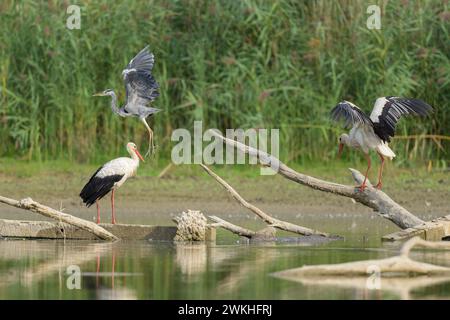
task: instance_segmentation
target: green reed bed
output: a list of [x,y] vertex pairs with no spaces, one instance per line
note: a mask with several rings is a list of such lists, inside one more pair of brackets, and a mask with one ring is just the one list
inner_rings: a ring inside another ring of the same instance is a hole
[[[169,158],[171,145],[170,132],[179,127],[193,129],[193,120],[203,120],[205,128],[280,128],[281,158],[296,162],[332,159],[336,154],[336,140],[342,129],[330,123],[328,117],[330,109],[341,99],[351,100],[369,112],[377,96],[396,95],[420,98],[434,106],[436,111],[429,119],[402,121],[397,129],[400,136],[415,135],[419,137],[398,140],[394,142],[400,165],[413,161],[440,167],[448,167],[450,116],[450,79],[449,44],[450,2],[436,0],[379,2],[382,9],[382,30],[368,30],[366,7],[374,1],[155,1],[76,1],[82,8],[81,30],[66,29],[67,3],[62,1],[5,1],[0,4],[0,157],[16,156],[25,159],[45,161],[55,159],[84,162],[95,162],[123,154],[125,143],[130,140],[145,146],[146,131],[136,119],[121,119],[110,112],[108,99],[91,97],[94,92],[114,87],[122,102],[125,97],[121,74],[129,59],[148,43],[156,58],[154,74],[161,86],[161,95],[154,106],[164,109],[153,121],[159,151],[156,157]],[[423,133],[445,137],[422,137]]]

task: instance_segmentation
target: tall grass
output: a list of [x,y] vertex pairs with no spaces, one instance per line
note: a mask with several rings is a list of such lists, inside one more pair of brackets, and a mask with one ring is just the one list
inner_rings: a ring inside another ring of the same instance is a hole
[[[341,99],[351,100],[367,111],[371,110],[374,101],[378,96],[393,95],[421,98],[434,106],[436,111],[429,119],[402,121],[398,128],[398,135],[449,134],[450,122],[449,2],[437,0],[407,1],[381,1],[382,15],[382,30],[370,30],[366,28],[367,6],[375,1],[221,1],[217,0],[175,1],[76,1],[82,8],[81,30],[66,29],[68,1],[6,1],[0,3],[0,86],[0,156],[19,156],[33,160],[66,159],[77,161],[96,161],[123,153],[124,144],[131,139],[145,146],[146,131],[138,120],[117,118],[109,111],[109,99],[92,97],[92,93],[108,88],[118,90],[120,101],[125,100],[121,71],[131,57],[148,43],[156,57],[154,74],[161,86],[161,95],[154,105],[166,111],[157,115],[153,122],[159,149],[158,156],[167,158],[171,147],[170,133],[178,127],[191,128],[194,120],[203,120],[206,128],[281,128],[281,156],[290,161],[329,159],[335,155],[336,137],[342,130],[328,122],[329,110]],[[428,160],[447,165],[449,157],[449,140],[413,139],[393,142],[401,163],[409,159]]]

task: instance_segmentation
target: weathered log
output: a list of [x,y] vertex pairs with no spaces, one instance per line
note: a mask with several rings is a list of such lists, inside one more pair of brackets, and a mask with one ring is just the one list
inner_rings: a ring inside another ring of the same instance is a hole
[[[224,137],[213,129],[212,134],[220,139],[225,143],[238,149],[248,154],[253,157],[257,157],[262,165],[269,167],[282,176],[290,180],[314,189],[339,195],[351,198],[364,205],[371,208],[381,216],[391,221],[398,226],[403,229],[409,228],[425,222],[414,215],[391,199],[389,196],[382,191],[375,188],[369,183],[367,188],[362,193],[357,187],[353,186],[344,185],[326,181],[300,173],[292,169],[275,157],[268,153],[246,145],[240,142]],[[355,169],[350,169],[354,180],[360,185],[363,180],[363,175]]]
[[406,242],[401,249],[400,255],[384,259],[374,260],[359,261],[337,264],[330,264],[306,266],[298,268],[278,272],[274,275],[285,278],[296,279],[306,277],[322,277],[329,276],[333,277],[338,276],[346,277],[359,276],[367,276],[376,270],[382,276],[387,276],[391,275],[400,276],[417,276],[421,275],[434,276],[450,276],[450,268],[411,260],[408,255],[413,247],[423,247],[437,249],[450,249],[450,242],[431,242],[423,240],[418,237],[416,237]]
[[254,213],[270,226],[283,230],[303,235],[318,235],[326,237],[330,236],[327,233],[300,226],[274,218],[267,214],[257,207],[249,203],[238,194],[227,182],[210,170],[206,165],[200,164],[203,169],[229,192],[235,200],[239,202],[240,204]]
[[440,241],[442,242],[433,242],[424,240],[418,237],[414,237],[408,241],[403,244],[400,251],[400,256],[407,257],[408,257],[411,251],[414,247],[419,247],[433,249],[438,249],[449,250],[450,248],[450,242]]
[[0,196],[0,202],[22,209],[38,213],[42,215],[56,220],[62,222],[75,226],[81,229],[89,232],[95,235],[98,239],[112,241],[118,240],[118,237],[107,231],[103,228],[96,224],[56,210],[46,206],[34,201],[30,198],[23,199],[19,201]]
[[[393,293],[398,295],[400,300],[409,300],[416,297],[423,299],[436,298],[433,294],[434,290],[430,290],[428,295],[426,288],[444,286],[450,282],[450,276],[423,276],[407,277],[403,276],[399,277],[388,277],[378,278],[374,272],[362,276],[353,276],[349,277],[335,276],[329,276],[323,277],[319,276],[301,277],[295,277],[291,278],[283,277],[283,279],[298,282],[305,286],[318,286],[336,289],[341,288],[351,289],[352,295],[352,299],[359,300],[365,300],[370,299],[370,291],[379,299],[380,291]],[[317,292],[322,292],[322,290],[317,290]],[[314,298],[313,294],[310,298]]]
[[244,237],[252,241],[272,241],[276,240],[276,229],[272,226],[267,226],[267,227],[257,231],[250,230],[236,225],[222,219],[216,216],[209,216],[209,218],[215,222],[210,226],[220,227],[233,233],[239,236]]
[[209,216],[209,218],[215,222],[215,223],[211,225],[215,227],[220,227],[233,233],[250,239],[255,236],[256,232],[239,226],[235,225],[216,216]]
[[384,241],[398,241],[408,239],[413,237],[418,236],[425,240],[435,241],[446,240],[450,240],[450,215],[441,217],[423,223],[416,226],[383,236],[382,239]]

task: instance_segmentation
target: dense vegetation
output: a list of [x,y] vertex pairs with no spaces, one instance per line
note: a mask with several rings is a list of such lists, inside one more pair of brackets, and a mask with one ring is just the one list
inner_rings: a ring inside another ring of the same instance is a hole
[[[205,128],[281,128],[281,155],[286,161],[325,160],[335,157],[337,136],[343,129],[328,122],[329,110],[341,99],[351,100],[367,111],[371,110],[374,101],[378,96],[395,95],[420,98],[434,106],[436,111],[428,120],[402,121],[398,129],[398,135],[448,135],[450,127],[450,81],[449,38],[450,2],[438,0],[380,2],[382,10],[382,30],[369,30],[366,26],[368,1],[202,1],[76,1],[82,8],[81,30],[69,30],[66,25],[68,1],[5,1],[0,3],[0,140],[0,157],[13,156],[36,160],[65,159],[72,161],[96,161],[124,154],[124,144],[131,139],[145,147],[146,130],[136,119],[121,119],[109,111],[109,98],[92,98],[93,93],[110,87],[118,91],[120,101],[125,100],[121,72],[131,57],[148,43],[157,58],[154,73],[161,87],[161,95],[154,105],[165,110],[153,119],[160,157],[169,158],[171,145],[170,138],[172,130],[181,127],[191,129],[194,120],[203,120]],[[449,141],[424,138],[394,140],[399,165],[411,158],[447,167],[449,156]]]

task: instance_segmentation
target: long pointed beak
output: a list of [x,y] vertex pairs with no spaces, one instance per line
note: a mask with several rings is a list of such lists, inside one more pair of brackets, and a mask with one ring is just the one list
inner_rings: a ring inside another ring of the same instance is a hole
[[101,92],[93,94],[93,96],[103,96],[105,95]]
[[339,146],[337,158],[339,159],[341,156],[344,146],[344,144],[342,143],[340,143]]
[[144,158],[142,156],[137,149],[133,150],[135,151],[136,155],[140,158],[142,162],[145,162]]

